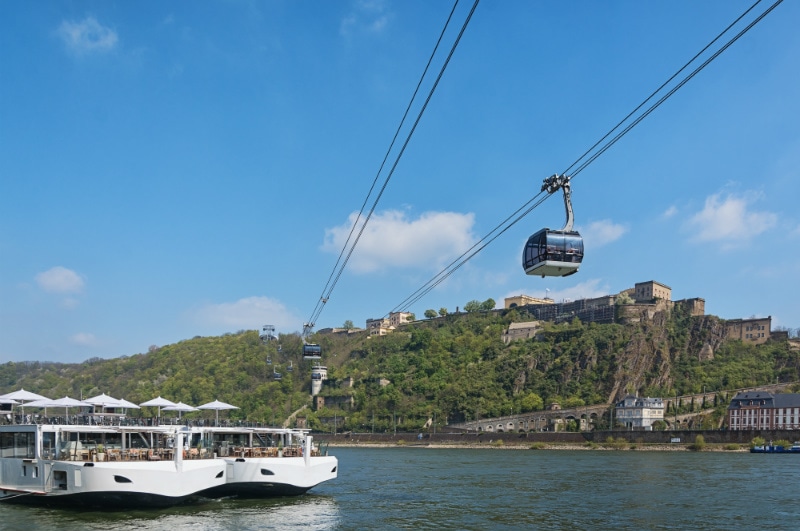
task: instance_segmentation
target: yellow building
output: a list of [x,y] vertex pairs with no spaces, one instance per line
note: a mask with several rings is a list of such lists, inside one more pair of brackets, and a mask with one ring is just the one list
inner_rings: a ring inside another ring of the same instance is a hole
[[504,308],[509,309],[521,306],[540,304],[552,304],[554,303],[553,299],[547,298],[543,299],[532,297],[525,295],[520,295],[516,296],[510,297],[504,299]]

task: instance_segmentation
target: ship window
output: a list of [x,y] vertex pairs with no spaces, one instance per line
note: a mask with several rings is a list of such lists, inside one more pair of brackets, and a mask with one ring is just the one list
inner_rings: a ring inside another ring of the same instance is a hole
[[115,482],[120,483],[133,483],[131,482],[133,481],[126,477],[118,475],[114,475],[114,478]]
[[261,468],[261,474],[264,475],[276,475],[270,470]]
[[7,432],[0,434],[0,454],[2,457],[34,459],[35,455],[35,434],[31,432]]

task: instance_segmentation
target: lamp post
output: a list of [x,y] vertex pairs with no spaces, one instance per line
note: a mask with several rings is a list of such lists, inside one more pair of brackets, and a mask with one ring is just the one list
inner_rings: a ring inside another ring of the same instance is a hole
[[678,394],[676,389],[675,391],[675,395],[676,399],[674,405],[673,403],[674,408],[675,420],[675,428],[677,428],[678,418]]

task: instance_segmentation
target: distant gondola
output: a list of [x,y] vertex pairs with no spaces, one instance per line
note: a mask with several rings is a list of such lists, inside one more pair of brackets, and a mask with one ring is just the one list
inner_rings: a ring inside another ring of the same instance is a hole
[[543,229],[530,236],[523,250],[522,263],[527,275],[554,276],[566,276],[576,273],[583,259],[584,253],[583,240],[579,233],[573,230],[573,216],[569,178],[565,176],[553,175],[544,181],[542,191],[553,193],[559,189],[563,190],[567,219],[564,227],[559,230]]
[[321,359],[321,349],[320,345],[316,344],[303,344],[303,355],[304,359]]

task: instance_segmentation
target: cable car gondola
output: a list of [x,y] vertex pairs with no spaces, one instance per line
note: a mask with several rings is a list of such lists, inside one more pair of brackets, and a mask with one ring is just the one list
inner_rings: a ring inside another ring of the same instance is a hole
[[303,345],[303,355],[304,359],[321,359],[321,348],[319,344],[309,344],[307,343]]
[[542,191],[547,191],[552,194],[560,188],[563,192],[567,219],[564,227],[559,230],[543,229],[530,236],[523,250],[523,267],[527,275],[554,276],[566,276],[576,273],[582,261],[584,254],[583,240],[579,233],[573,230],[573,214],[569,178],[561,175],[554,175],[544,180]]

